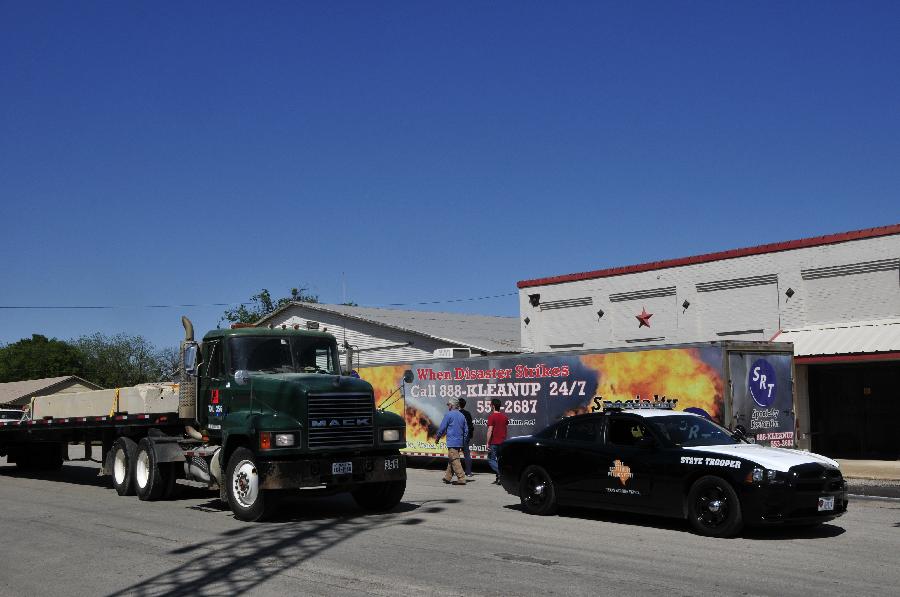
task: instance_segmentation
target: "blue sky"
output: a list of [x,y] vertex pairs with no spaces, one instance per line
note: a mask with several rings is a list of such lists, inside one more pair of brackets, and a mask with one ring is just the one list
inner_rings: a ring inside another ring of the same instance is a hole
[[[278,295],[305,284],[325,302],[353,301],[363,304],[516,316],[519,280],[671,258],[900,222],[900,3],[894,2],[711,2],[272,3],[0,2],[0,307],[111,306],[107,309],[0,309],[0,344],[37,333],[65,339],[95,332],[141,334],[161,347],[178,343],[183,312],[202,330],[216,326],[225,304],[244,301],[264,287]],[[496,299],[420,305],[416,303],[507,294]],[[204,305],[147,309],[146,305]]]

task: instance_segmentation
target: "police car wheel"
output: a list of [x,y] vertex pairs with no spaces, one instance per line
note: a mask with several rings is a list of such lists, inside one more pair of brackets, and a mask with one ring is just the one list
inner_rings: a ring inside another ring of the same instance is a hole
[[720,477],[712,476],[704,476],[697,480],[692,486],[688,494],[688,515],[691,525],[699,534],[718,537],[730,537],[736,535],[741,529],[743,525],[740,503],[736,493],[729,483]]
[[530,514],[541,515],[552,515],[557,509],[557,499],[555,486],[550,476],[545,469],[536,465],[531,465],[524,470],[520,479],[519,494],[523,509]]

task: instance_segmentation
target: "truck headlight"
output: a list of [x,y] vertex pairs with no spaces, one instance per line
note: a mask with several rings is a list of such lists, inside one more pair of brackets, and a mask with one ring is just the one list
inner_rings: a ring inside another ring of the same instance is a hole
[[387,443],[388,442],[396,442],[400,441],[401,433],[400,429],[382,429],[382,441]]
[[294,434],[290,433],[275,433],[275,447],[291,447],[295,445],[295,438]]

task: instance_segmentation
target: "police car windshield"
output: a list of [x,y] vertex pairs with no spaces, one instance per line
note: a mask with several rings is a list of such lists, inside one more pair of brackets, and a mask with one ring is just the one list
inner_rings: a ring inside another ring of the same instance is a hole
[[673,445],[682,447],[701,446],[724,445],[742,443],[735,439],[729,431],[702,417],[690,415],[672,415],[670,416],[648,417],[643,420],[651,426],[663,437]]

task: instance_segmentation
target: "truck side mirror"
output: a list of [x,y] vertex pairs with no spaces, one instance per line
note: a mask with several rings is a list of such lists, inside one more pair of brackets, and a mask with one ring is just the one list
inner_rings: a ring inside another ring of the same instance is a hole
[[403,381],[408,384],[413,382],[414,378],[413,374],[411,370],[406,370],[404,373],[403,377]]
[[194,344],[189,344],[185,346],[183,357],[183,367],[186,374],[192,376],[197,376],[198,345]]

